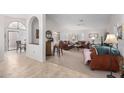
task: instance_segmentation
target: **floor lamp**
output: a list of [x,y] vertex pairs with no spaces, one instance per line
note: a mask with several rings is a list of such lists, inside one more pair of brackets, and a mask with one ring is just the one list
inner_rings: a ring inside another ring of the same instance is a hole
[[[117,44],[118,42],[116,36],[113,34],[108,34],[106,38],[105,43],[110,44],[110,51],[109,53],[112,57],[111,47],[112,49],[113,44]],[[112,69],[109,75],[106,76],[109,78],[115,78],[112,74]],[[110,68],[112,68],[112,58],[110,56]]]

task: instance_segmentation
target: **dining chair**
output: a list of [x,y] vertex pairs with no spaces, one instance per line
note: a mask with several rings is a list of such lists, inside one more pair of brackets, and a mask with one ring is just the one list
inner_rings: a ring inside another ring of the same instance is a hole
[[21,41],[16,41],[17,46],[16,51],[20,50],[21,53]]

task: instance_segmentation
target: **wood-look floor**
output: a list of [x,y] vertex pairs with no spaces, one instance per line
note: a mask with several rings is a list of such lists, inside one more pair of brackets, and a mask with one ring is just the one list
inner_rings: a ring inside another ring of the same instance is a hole
[[7,52],[5,55],[4,60],[0,62],[0,78],[52,78],[50,77],[56,78],[61,77],[59,78],[78,77],[89,77],[89,76],[83,73],[78,72],[62,66],[55,64],[47,62],[43,62],[43,63],[37,61],[29,58],[24,55],[26,54],[21,54],[13,52]]

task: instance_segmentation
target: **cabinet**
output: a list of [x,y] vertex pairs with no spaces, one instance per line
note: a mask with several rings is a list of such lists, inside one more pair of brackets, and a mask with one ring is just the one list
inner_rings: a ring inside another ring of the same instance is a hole
[[46,56],[52,56],[51,43],[51,41],[46,41]]

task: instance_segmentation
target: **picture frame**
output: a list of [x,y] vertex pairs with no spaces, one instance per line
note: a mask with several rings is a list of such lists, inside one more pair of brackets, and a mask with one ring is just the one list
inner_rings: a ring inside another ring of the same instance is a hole
[[122,39],[123,38],[122,29],[122,25],[118,27],[117,28],[117,39]]
[[98,36],[98,33],[89,33],[89,38],[96,37],[94,38],[98,38],[99,34]]
[[39,29],[36,29],[36,39],[39,39]]

